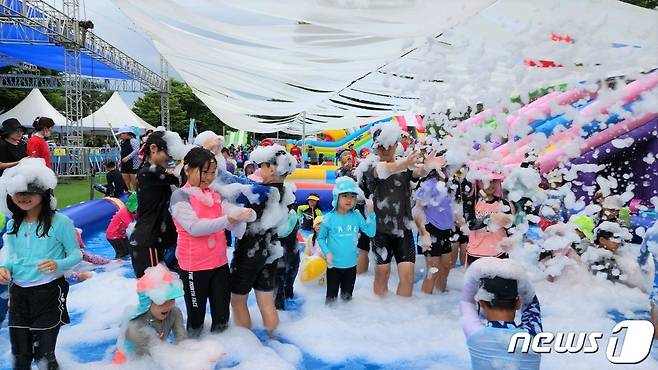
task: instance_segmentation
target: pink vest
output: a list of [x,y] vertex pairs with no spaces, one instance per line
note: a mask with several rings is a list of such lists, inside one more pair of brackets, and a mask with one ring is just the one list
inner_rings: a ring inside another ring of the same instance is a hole
[[[497,257],[503,253],[497,249],[499,244],[507,235],[505,229],[501,228],[494,232],[488,231],[486,227],[476,230],[471,230],[469,233],[469,239],[467,247],[467,254],[476,257]],[[489,203],[482,201],[478,201],[475,206],[475,210],[476,218],[480,219],[497,212],[502,204],[499,202]]]
[[[174,223],[178,233],[178,240],[176,254],[180,267],[186,271],[195,271],[208,270],[223,266],[228,263],[227,256],[227,245],[224,228],[212,234],[196,237],[192,236],[174,219]],[[213,199],[212,205],[207,205],[203,201],[198,199],[194,194],[190,194],[189,199],[192,208],[199,219],[212,219],[222,217],[221,196],[214,191],[208,189],[203,192],[205,196],[211,195]]]

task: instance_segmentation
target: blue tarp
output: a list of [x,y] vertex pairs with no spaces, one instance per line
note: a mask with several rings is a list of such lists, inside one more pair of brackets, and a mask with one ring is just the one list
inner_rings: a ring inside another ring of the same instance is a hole
[[[49,41],[48,37],[42,33],[22,25],[8,24],[1,24],[2,30],[0,44],[0,54],[4,54],[13,58],[19,61],[30,63],[41,67],[59,71],[64,71],[64,48]],[[82,52],[81,55],[81,74],[85,76],[105,78],[122,79],[131,79],[107,65]],[[22,8],[21,2],[16,0],[10,0],[8,4],[13,9],[20,12]],[[31,12],[30,17],[35,18],[39,18],[39,14]]]

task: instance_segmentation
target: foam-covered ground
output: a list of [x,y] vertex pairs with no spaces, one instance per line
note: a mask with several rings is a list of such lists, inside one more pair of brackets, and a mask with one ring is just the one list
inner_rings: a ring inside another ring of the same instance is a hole
[[[419,293],[419,283],[412,299],[403,299],[393,296],[383,300],[376,298],[372,292],[373,273],[358,277],[353,301],[330,308],[324,306],[324,289],[320,287],[296,285],[296,300],[287,302],[292,310],[280,313],[281,322],[276,341],[266,338],[254,300],[249,302],[255,329],[251,331],[233,326],[221,335],[206,335],[200,340],[181,347],[164,346],[158,349],[156,358],[126,365],[126,369],[144,368],[189,369],[206,368],[269,369],[462,369],[470,367],[468,352],[459,322],[458,303],[463,273],[460,267],[451,271],[447,294],[429,296]],[[96,368],[119,368],[110,364],[121,323],[131,306],[136,305],[135,284],[129,262],[111,264],[104,268],[91,280],[71,286],[68,303],[72,324],[64,327],[59,337],[57,354],[63,369]],[[637,290],[595,279],[587,273],[552,283],[540,280],[535,286],[542,305],[545,331],[603,331],[607,337],[617,319],[648,317],[648,304],[646,295]],[[542,369],[579,369],[612,368],[605,356],[605,344],[596,354],[550,354],[542,356]],[[84,237],[90,252],[110,257],[114,252],[105,240],[102,225],[85,230]],[[0,369],[10,369],[11,359],[7,327],[0,329]],[[652,355],[642,363],[627,367],[634,369],[658,369],[655,343]],[[421,260],[417,265],[417,278],[422,278],[424,264]],[[218,363],[212,363],[210,359],[221,351],[225,354]],[[184,304],[181,298],[177,303],[185,314]],[[397,282],[392,278],[391,287]]]

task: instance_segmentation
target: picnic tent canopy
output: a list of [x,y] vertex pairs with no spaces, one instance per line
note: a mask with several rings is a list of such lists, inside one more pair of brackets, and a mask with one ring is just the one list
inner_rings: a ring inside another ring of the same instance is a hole
[[154,127],[142,119],[129,108],[118,92],[114,92],[105,104],[95,112],[86,117],[82,118],[82,125],[85,129],[100,130],[115,130],[126,126],[138,128],[141,131],[154,129]]

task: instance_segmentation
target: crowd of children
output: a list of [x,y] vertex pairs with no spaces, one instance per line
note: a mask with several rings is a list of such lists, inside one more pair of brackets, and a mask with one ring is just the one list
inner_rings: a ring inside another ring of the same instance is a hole
[[[135,166],[135,190],[111,220],[105,235],[118,260],[130,256],[137,283],[139,305],[124,326],[114,362],[150,354],[150,347],[173,334],[175,342],[202,336],[208,303],[210,307],[211,333],[223,332],[230,324],[230,314],[235,325],[251,329],[253,325],[246,300],[253,289],[264,327],[272,337],[279,323],[278,313],[294,295],[293,287],[300,266],[299,229],[310,232],[304,254],[326,260],[326,303],[333,307],[339,295],[343,301],[351,301],[358,273],[367,272],[370,252],[375,259],[373,292],[382,298],[388,294],[391,262],[395,261],[399,278],[396,295],[412,297],[417,253],[426,257],[422,293],[445,292],[450,270],[457,265],[467,266],[460,308],[473,368],[489,368],[492,361],[509,361],[517,368],[538,369],[540,356],[506,351],[510,336],[522,331],[534,336],[542,330],[540,305],[520,263],[511,258],[520,247],[531,253],[535,264],[552,282],[571,269],[583,268],[604,279],[646,289],[640,276],[655,245],[655,233],[648,233],[635,270],[624,251],[633,238],[623,212],[627,199],[602,188],[595,198],[599,205],[572,210],[567,203],[571,189],[558,170],[544,176],[545,189],[524,189],[524,196],[510,200],[508,195],[516,190],[513,180],[506,181],[506,169],[491,160],[481,160],[448,167],[438,140],[417,142],[394,125],[380,125],[372,128],[374,154],[358,159],[353,147],[342,152],[330,210],[322,214],[319,194],[309,194],[305,204],[295,209],[294,189],[284,181],[298,166],[296,158],[279,145],[258,146],[250,155],[242,176],[234,175],[220,136],[208,131],[199,135],[194,145],[185,145],[177,134],[159,129],[148,136],[143,146],[141,163]],[[29,369],[33,360],[47,362],[49,368],[58,368],[54,350],[60,326],[69,322],[66,306],[68,284],[64,276],[82,281],[91,276],[73,268],[83,259],[95,264],[109,263],[86,253],[70,219],[57,213],[53,191],[58,180],[42,159],[27,158],[5,171],[0,180],[0,207],[8,218],[6,241],[0,260],[0,283],[9,285],[9,329],[16,369]],[[130,184],[132,172],[123,169],[137,160],[132,136],[123,130],[122,172]],[[181,296],[185,302],[186,322],[173,301]],[[522,325],[514,323],[515,312],[521,308]],[[230,262],[228,254],[233,236],[237,239]],[[487,323],[482,325],[476,306],[482,310]],[[657,317],[654,287],[652,314]],[[108,193],[120,196],[115,184]],[[173,261],[164,257],[171,250]]]

